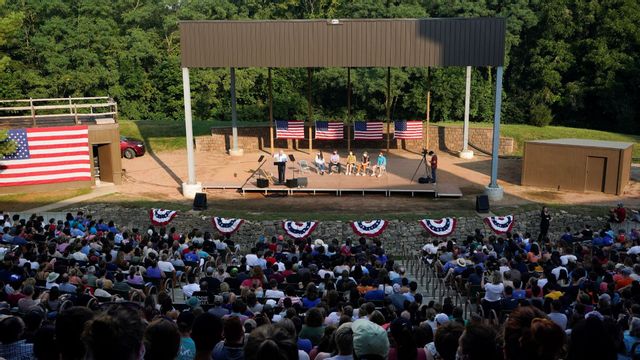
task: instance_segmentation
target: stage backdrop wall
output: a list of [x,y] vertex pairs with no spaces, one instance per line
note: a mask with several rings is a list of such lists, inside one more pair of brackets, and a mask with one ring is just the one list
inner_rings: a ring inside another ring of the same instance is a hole
[[[429,137],[429,148],[455,152],[462,150],[463,131],[461,126],[430,126]],[[270,150],[269,126],[255,126],[253,127],[238,127],[238,146],[246,151]],[[227,151],[231,146],[231,127],[212,127],[210,136],[200,136],[195,138],[196,148],[200,151]],[[470,144],[488,153],[492,152],[492,128],[470,128],[469,137]],[[392,138],[390,149],[404,149],[410,151],[419,152],[423,147],[423,140],[396,140]],[[385,139],[380,141],[370,141],[352,140],[351,145],[353,149],[386,149],[386,134]],[[332,141],[322,140],[313,140],[313,148],[330,149],[347,149],[347,140]],[[514,153],[516,149],[516,144],[513,138],[507,137],[500,137],[500,155],[509,155]],[[275,148],[294,149],[296,145],[294,140],[279,140],[275,139]],[[308,140],[299,140],[297,145],[298,149],[308,149]],[[309,125],[305,125],[305,133],[307,137]],[[345,128],[345,136],[348,130]]]

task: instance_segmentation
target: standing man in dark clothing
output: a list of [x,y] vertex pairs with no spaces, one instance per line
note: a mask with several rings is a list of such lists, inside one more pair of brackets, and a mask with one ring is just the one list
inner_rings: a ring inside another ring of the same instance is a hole
[[436,184],[436,172],[438,164],[438,158],[434,151],[429,151],[430,160],[431,174],[431,181]]
[[285,181],[286,163],[288,161],[288,157],[284,154],[283,150],[280,150],[274,157],[275,162],[277,162],[278,176],[278,180],[279,184],[284,184]]
[[543,206],[540,216],[540,233],[538,237],[538,242],[542,241],[547,237],[550,224],[551,217],[548,208],[545,206]]

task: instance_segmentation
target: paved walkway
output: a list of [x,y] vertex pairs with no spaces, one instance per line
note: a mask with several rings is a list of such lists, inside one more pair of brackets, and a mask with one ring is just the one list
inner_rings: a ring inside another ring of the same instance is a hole
[[34,213],[41,215],[40,214],[53,211],[57,209],[65,208],[77,203],[82,202],[107,195],[114,193],[118,190],[115,185],[108,183],[104,183],[92,189],[90,193],[70,198],[57,202],[45,205],[40,207],[34,208],[17,213],[20,214],[26,214],[27,217]]

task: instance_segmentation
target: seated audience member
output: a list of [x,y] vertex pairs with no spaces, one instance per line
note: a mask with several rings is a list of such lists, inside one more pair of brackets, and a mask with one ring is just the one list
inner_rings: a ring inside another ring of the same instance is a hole
[[87,323],[84,328],[82,339],[86,347],[86,358],[98,360],[117,359],[132,360],[141,358],[144,351],[143,341],[144,325],[137,311],[125,306],[114,305],[99,314]]
[[25,330],[25,326],[24,322],[20,317],[3,315],[0,319],[0,358],[8,359],[29,360],[35,359],[33,355],[33,344],[28,344],[22,337]]
[[212,353],[214,348],[221,339],[222,337],[223,325],[222,320],[218,317],[209,313],[203,313],[195,318],[192,328],[191,337],[195,344],[196,351],[195,360],[207,360],[212,359]]
[[497,333],[493,328],[485,325],[477,324],[472,324],[467,326],[459,339],[458,357],[456,358],[471,360],[502,360],[503,358],[501,350],[497,343]]
[[244,350],[246,360],[278,359],[279,360],[297,360],[299,355],[295,340],[290,335],[285,329],[267,324],[258,327],[251,332],[247,340]]
[[610,222],[621,223],[625,221],[627,216],[627,212],[625,208],[624,207],[623,203],[618,203],[616,208],[611,209],[610,212]]
[[244,359],[244,353],[243,349],[244,343],[244,329],[240,319],[236,316],[231,316],[224,319],[223,332],[224,336],[224,340],[219,342],[214,348],[212,355],[212,359],[218,359],[239,360]]
[[432,354],[434,357],[445,360],[452,360],[456,359],[456,355],[459,344],[459,339],[463,333],[464,329],[463,325],[455,322],[447,322],[437,328],[434,338],[434,343],[436,354]]
[[381,360],[387,358],[389,351],[389,340],[386,331],[380,326],[366,319],[358,319],[352,323],[351,327],[353,334],[353,348],[354,358],[363,359]]
[[181,342],[180,333],[177,325],[171,320],[164,318],[158,318],[149,324],[146,329],[144,335],[145,359],[164,360],[173,360],[178,356]]
[[559,358],[565,342],[565,334],[560,327],[549,319],[544,312],[532,306],[523,306],[518,308],[511,313],[504,326],[504,352],[505,360],[517,359],[530,360],[553,360]]

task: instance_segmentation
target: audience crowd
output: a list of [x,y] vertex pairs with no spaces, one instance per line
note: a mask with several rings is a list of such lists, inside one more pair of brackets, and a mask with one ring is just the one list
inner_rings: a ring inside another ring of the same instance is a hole
[[600,229],[569,229],[559,238],[548,238],[549,213],[542,210],[540,236],[527,233],[485,234],[480,228],[464,239],[426,239],[423,249],[413,249],[419,268],[428,268],[430,283],[421,278],[424,292],[403,266],[409,259],[398,260],[386,253],[384,243],[376,239],[292,240],[279,236],[258,239],[251,249],[242,249],[228,236],[218,236],[194,228],[184,233],[172,228],[124,229],[113,222],[78,213],[62,219],[47,219],[34,215],[27,219],[0,213],[0,359],[229,359],[318,360],[381,359],[489,359],[631,359],[640,357],[640,231],[632,226]]

